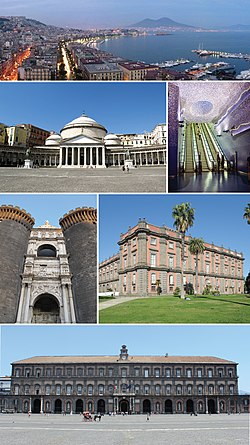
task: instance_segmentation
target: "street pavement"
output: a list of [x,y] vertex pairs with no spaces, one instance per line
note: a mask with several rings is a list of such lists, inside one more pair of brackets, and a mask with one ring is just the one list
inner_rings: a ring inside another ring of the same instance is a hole
[[53,193],[124,193],[157,193],[166,191],[166,167],[141,167],[136,169],[132,169],[127,173],[118,168],[96,169],[71,169],[45,168],[35,169],[13,168],[0,168],[0,188],[1,192]]
[[84,445],[89,443],[107,445],[150,445],[154,444],[161,445],[165,444],[179,445],[249,445],[249,414],[224,415],[198,415],[197,417],[188,415],[151,415],[148,421],[146,415],[121,416],[123,415],[111,416],[105,415],[100,422],[83,422],[81,415],[53,415],[33,414],[29,417],[25,414],[0,414],[0,431],[1,443],[11,445],[25,445],[29,444],[42,445],[65,445],[78,443]]

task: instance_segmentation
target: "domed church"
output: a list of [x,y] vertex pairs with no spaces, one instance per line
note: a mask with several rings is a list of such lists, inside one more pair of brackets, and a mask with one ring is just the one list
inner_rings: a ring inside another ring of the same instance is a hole
[[36,146],[32,152],[32,157],[35,165],[44,166],[56,166],[60,168],[104,168],[107,166],[123,166],[128,155],[135,165],[165,165],[166,161],[166,124],[159,124],[150,132],[145,132],[142,134],[120,134],[108,133],[106,128],[102,125],[86,115],[87,114],[83,114],[66,124],[60,131],[60,134],[52,132],[45,142],[45,146]]

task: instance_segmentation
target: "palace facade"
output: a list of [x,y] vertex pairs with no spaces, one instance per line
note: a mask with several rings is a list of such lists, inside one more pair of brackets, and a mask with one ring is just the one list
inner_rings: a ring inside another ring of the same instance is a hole
[[[102,262],[99,267],[99,289],[100,293],[112,291],[117,292],[121,295],[135,295],[144,296],[157,294],[157,288],[159,283],[163,294],[173,294],[174,290],[181,285],[181,267],[184,267],[184,285],[195,282],[195,257],[190,253],[188,248],[191,237],[185,236],[185,257],[183,266],[181,262],[181,234],[174,230],[165,226],[160,227],[150,224],[144,219],[140,219],[135,227],[130,228],[125,234],[121,234],[118,244],[120,248],[119,253]],[[199,255],[198,266],[198,293],[202,293],[206,286],[210,286],[214,290],[221,293],[244,293],[243,254],[229,249],[204,242],[204,253]]]
[[127,347],[123,345],[118,356],[64,356],[60,357],[50,356],[29,358],[12,363],[11,392],[8,401],[8,408],[18,412],[49,413],[80,413],[87,410],[93,413],[124,412],[135,414],[155,412],[156,413],[206,413],[249,412],[249,396],[239,396],[238,389],[237,363],[216,357],[190,356],[135,356],[129,355]]

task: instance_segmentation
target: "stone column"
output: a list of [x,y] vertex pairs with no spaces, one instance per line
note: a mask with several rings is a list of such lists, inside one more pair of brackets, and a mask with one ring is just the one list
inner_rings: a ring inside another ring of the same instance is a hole
[[64,317],[65,323],[70,323],[70,320],[68,306],[68,302],[66,286],[67,285],[63,284],[62,287],[63,304],[64,312]]
[[25,310],[24,315],[24,322],[26,323],[28,323],[32,320],[29,320],[29,314],[30,298],[31,288],[31,284],[29,283],[27,287],[26,300]]
[[77,164],[79,168],[80,166],[80,147],[78,147],[78,161]]
[[41,401],[40,414],[43,414],[43,401],[44,403],[43,397],[41,397]]
[[71,147],[71,166],[74,166],[74,160],[75,148],[73,147]]
[[92,154],[93,147],[90,147],[90,166],[94,165],[93,164],[93,152]]
[[72,323],[76,323],[76,320],[74,307],[72,291],[72,287],[71,284],[68,284],[68,293],[69,303],[71,315],[71,321]]
[[113,166],[115,166],[115,156],[116,155],[112,154],[113,162]]
[[88,165],[87,164],[86,159],[86,147],[84,147],[84,166]]
[[68,147],[65,147],[65,166],[68,166]]
[[105,146],[103,146],[102,149],[102,166],[105,167],[106,166],[105,159]]
[[24,302],[25,285],[24,283],[22,286],[20,299],[19,302],[17,318],[16,322],[19,323],[22,321],[22,314]]

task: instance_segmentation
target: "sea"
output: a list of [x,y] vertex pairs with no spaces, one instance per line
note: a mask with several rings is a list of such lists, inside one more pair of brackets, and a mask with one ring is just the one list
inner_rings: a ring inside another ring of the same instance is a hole
[[250,32],[234,31],[236,32],[175,32],[169,35],[150,35],[131,37],[133,36],[127,36],[109,39],[102,42],[98,45],[100,49],[129,60],[140,61],[151,64],[164,62],[168,60],[175,60],[181,58],[191,60],[190,63],[173,67],[174,70],[183,71],[195,64],[221,61],[225,61],[235,68],[237,74],[244,70],[250,69],[250,62],[243,59],[230,59],[217,56],[200,57],[191,51],[195,49],[202,49],[223,51],[233,53],[239,53],[250,54]]

